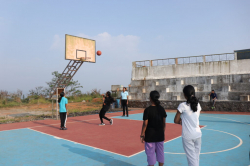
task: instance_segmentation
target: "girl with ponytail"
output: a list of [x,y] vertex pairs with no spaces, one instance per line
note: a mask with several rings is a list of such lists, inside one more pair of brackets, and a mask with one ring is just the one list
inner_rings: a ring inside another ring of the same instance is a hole
[[111,126],[113,123],[113,119],[110,119],[105,116],[106,112],[109,110],[110,106],[114,101],[115,100],[111,97],[111,93],[109,91],[107,92],[106,93],[106,98],[103,94],[103,106],[99,114],[100,119],[101,123],[101,124],[98,125],[102,126],[106,124],[103,123],[103,119],[105,119],[109,121]]
[[60,109],[59,109],[61,124],[60,130],[67,130],[66,126],[67,114],[68,114],[67,110],[67,106],[68,102],[67,98],[65,98],[65,94],[66,93],[62,92],[61,91],[60,96],[58,100],[59,106]]
[[143,118],[143,122],[141,134],[140,138],[142,143],[146,142],[145,143],[145,150],[147,157],[148,165],[150,166],[155,164],[157,159],[158,163],[159,161],[159,166],[163,166],[164,162],[164,154],[165,126],[165,122],[167,115],[164,108],[160,105],[160,100],[159,102],[160,95],[158,91],[151,91],[150,96],[151,106],[147,107],[144,111]]
[[195,90],[193,86],[189,85],[188,85],[184,87],[183,92],[185,97],[187,101],[182,103],[178,106],[174,121],[177,124],[181,124],[182,126],[182,137],[183,147],[187,157],[188,162],[188,166],[199,166],[199,158],[201,146],[201,138],[202,134],[199,125],[199,117],[201,109],[200,105],[197,98],[195,96]]

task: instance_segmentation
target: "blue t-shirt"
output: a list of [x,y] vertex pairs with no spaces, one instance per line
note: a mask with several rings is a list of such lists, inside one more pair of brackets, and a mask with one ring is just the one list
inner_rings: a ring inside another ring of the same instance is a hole
[[65,105],[66,104],[68,104],[68,102],[67,98],[63,97],[62,96],[60,103],[59,104],[60,108],[59,112],[67,112]]
[[216,97],[217,100],[217,97],[216,93],[211,93],[210,97],[213,99]]
[[123,92],[121,92],[122,101],[123,100],[127,100],[127,96],[129,95],[127,91]]

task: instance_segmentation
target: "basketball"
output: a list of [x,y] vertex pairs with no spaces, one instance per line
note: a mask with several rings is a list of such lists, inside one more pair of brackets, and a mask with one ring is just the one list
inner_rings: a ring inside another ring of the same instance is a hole
[[98,57],[99,56],[103,53],[102,52],[98,50],[97,53]]

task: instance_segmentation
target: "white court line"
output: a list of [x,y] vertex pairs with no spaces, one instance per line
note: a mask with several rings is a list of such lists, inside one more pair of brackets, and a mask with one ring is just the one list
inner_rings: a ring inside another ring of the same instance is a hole
[[[231,148],[219,151],[209,152],[203,153],[199,153],[202,154],[207,154],[218,153],[228,151],[235,149],[239,147],[243,144],[243,142],[241,138],[233,134],[226,132],[218,130],[209,129],[205,129],[205,130],[209,130],[216,131],[228,134],[233,136],[239,139],[240,143],[236,146]],[[186,154],[184,153],[175,153],[169,152],[165,152],[163,153],[172,154]]]
[[[174,138],[165,142],[164,143],[164,144],[168,142],[172,141],[178,138],[183,137],[181,136]],[[136,155],[145,151],[146,150],[143,150],[130,156],[128,157],[132,157]],[[202,129],[208,126],[206,126],[205,124],[205,126],[200,129]],[[170,124],[172,124],[171,122]]]
[[7,131],[17,130],[22,129],[28,129],[26,128],[17,128],[19,129],[14,129],[4,130],[0,131],[0,132]]
[[[30,128],[41,127],[49,126],[53,125],[51,126],[56,125],[60,125],[60,123],[56,123],[56,124],[40,125],[41,126],[26,127],[14,129],[2,130],[0,132],[7,131],[15,130],[24,129]],[[86,120],[82,120],[71,122],[66,122],[69,123],[73,123],[87,121],[96,120],[100,119],[99,118],[97,119],[92,119]]]
[[38,132],[39,133],[40,133],[51,136],[56,139],[61,139],[71,142],[75,144],[78,144],[93,148],[95,150],[96,149],[100,150],[114,154],[119,155],[125,157],[130,157],[128,156],[127,156],[113,152],[99,148],[95,147],[80,143],[76,142],[66,139],[62,138],[49,134],[39,131],[29,128],[28,129]]
[[[41,127],[48,126],[59,125],[62,123],[57,123],[55,124],[51,124],[38,126],[30,127],[29,128]],[[85,120],[81,120],[70,122],[66,122],[69,123],[74,123],[86,121],[96,120],[100,119],[98,118],[99,119],[93,119]]]
[[223,119],[232,121],[237,122],[244,124],[250,125],[250,124],[243,122],[238,121],[231,119],[223,118],[219,117],[209,116],[203,115],[201,114],[200,116],[210,117],[215,118]]
[[[146,150],[143,150],[139,152],[129,156],[130,157],[132,157],[145,151]],[[183,137],[181,136],[174,138],[165,142],[164,143],[164,144],[168,142],[172,141],[178,138]]]

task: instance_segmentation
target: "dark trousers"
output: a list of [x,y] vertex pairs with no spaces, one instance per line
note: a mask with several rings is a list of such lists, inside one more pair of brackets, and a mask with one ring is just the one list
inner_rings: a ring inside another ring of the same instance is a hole
[[108,110],[107,108],[102,108],[99,114],[99,115],[101,122],[102,123],[103,123],[103,119],[105,119],[109,121],[111,120],[105,116],[105,115]]
[[213,107],[215,106],[215,103],[217,99],[215,99],[213,100],[211,96],[210,98],[210,102]]
[[68,112],[61,112],[63,113],[60,112],[61,128],[62,127],[66,127],[67,113]]
[[128,117],[128,109],[127,100],[122,100],[123,114],[124,117],[125,115],[125,110],[126,108],[126,113]]

